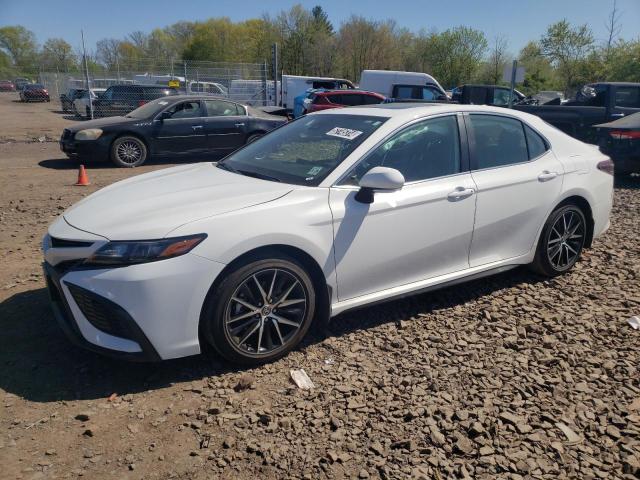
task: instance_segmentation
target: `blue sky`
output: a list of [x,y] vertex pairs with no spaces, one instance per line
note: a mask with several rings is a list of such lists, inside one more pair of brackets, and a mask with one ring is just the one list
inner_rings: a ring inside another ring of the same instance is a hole
[[[135,30],[149,31],[156,27],[162,27],[180,20],[202,20],[210,17],[225,16],[237,21],[261,16],[265,12],[274,14],[299,2],[308,8],[321,4],[336,27],[351,15],[356,14],[375,19],[393,19],[400,25],[416,32],[422,28],[442,30],[459,25],[467,25],[484,31],[489,39],[500,33],[508,38],[510,51],[515,53],[530,40],[540,38],[548,25],[563,18],[577,24],[588,23],[599,41],[606,37],[604,24],[611,8],[613,0],[457,0],[453,1],[387,0],[318,0],[306,1],[284,0],[88,0],[81,1],[65,0],[36,0],[28,5],[22,0],[0,0],[0,26],[20,24],[33,31],[41,43],[50,37],[62,37],[78,49],[80,45],[80,29],[83,28],[88,49],[93,49],[97,40],[107,37],[121,38]],[[621,36],[627,39],[640,38],[640,0],[618,0],[618,7],[621,12]]]

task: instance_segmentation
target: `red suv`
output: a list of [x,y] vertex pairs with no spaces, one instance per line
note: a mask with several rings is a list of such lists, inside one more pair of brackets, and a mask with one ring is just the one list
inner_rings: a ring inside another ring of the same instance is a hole
[[306,113],[335,108],[341,108],[347,106],[358,106],[376,104],[382,103],[385,99],[385,97],[377,93],[367,91],[351,90],[330,90],[313,93],[305,102],[305,107]]

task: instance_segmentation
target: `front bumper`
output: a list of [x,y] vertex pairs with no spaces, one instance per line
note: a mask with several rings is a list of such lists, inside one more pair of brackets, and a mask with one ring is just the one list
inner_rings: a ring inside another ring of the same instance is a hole
[[102,136],[96,140],[86,141],[78,141],[74,139],[72,134],[63,133],[63,134],[59,142],[60,150],[70,158],[79,158],[85,160],[107,161],[109,157],[110,139],[108,136]]
[[[107,355],[136,361],[154,361],[192,355],[200,353],[199,330],[200,316],[205,299],[213,282],[225,266],[190,253],[179,257],[155,262],[116,268],[88,269],[79,265],[81,259],[63,261],[54,265],[44,262],[44,270],[53,308],[57,321],[71,341],[85,348]],[[64,250],[64,248],[49,248],[45,254],[46,258],[56,258],[54,250]]]

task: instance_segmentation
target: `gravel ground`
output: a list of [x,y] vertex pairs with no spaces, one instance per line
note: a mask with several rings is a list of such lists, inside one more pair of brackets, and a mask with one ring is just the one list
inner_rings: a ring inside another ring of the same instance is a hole
[[[130,364],[107,359],[70,346],[52,319],[40,269],[39,241],[49,222],[63,209],[94,189],[135,173],[165,167],[154,165],[133,171],[90,167],[91,188],[71,188],[76,173],[51,144],[0,144],[0,259],[0,449],[1,478],[143,478],[147,479],[354,478],[637,478],[640,474],[640,386],[638,343],[640,332],[628,326],[625,319],[640,312],[639,180],[630,180],[617,188],[611,229],[568,275],[549,281],[520,268],[495,277],[354,312],[335,319],[325,337],[312,337],[299,349],[276,363],[243,371],[205,355],[153,365]],[[299,390],[288,378],[291,368],[304,368],[316,386],[310,391]]]

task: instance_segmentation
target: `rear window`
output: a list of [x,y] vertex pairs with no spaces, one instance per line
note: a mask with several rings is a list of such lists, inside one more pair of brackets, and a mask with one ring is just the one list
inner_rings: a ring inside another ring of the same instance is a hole
[[630,86],[628,87],[617,87],[615,97],[615,106],[619,107],[634,108],[640,108],[640,87],[634,87]]
[[528,147],[529,159],[533,159],[542,155],[546,152],[548,148],[546,143],[544,139],[537,133],[526,124],[524,126],[525,130],[525,134]]

